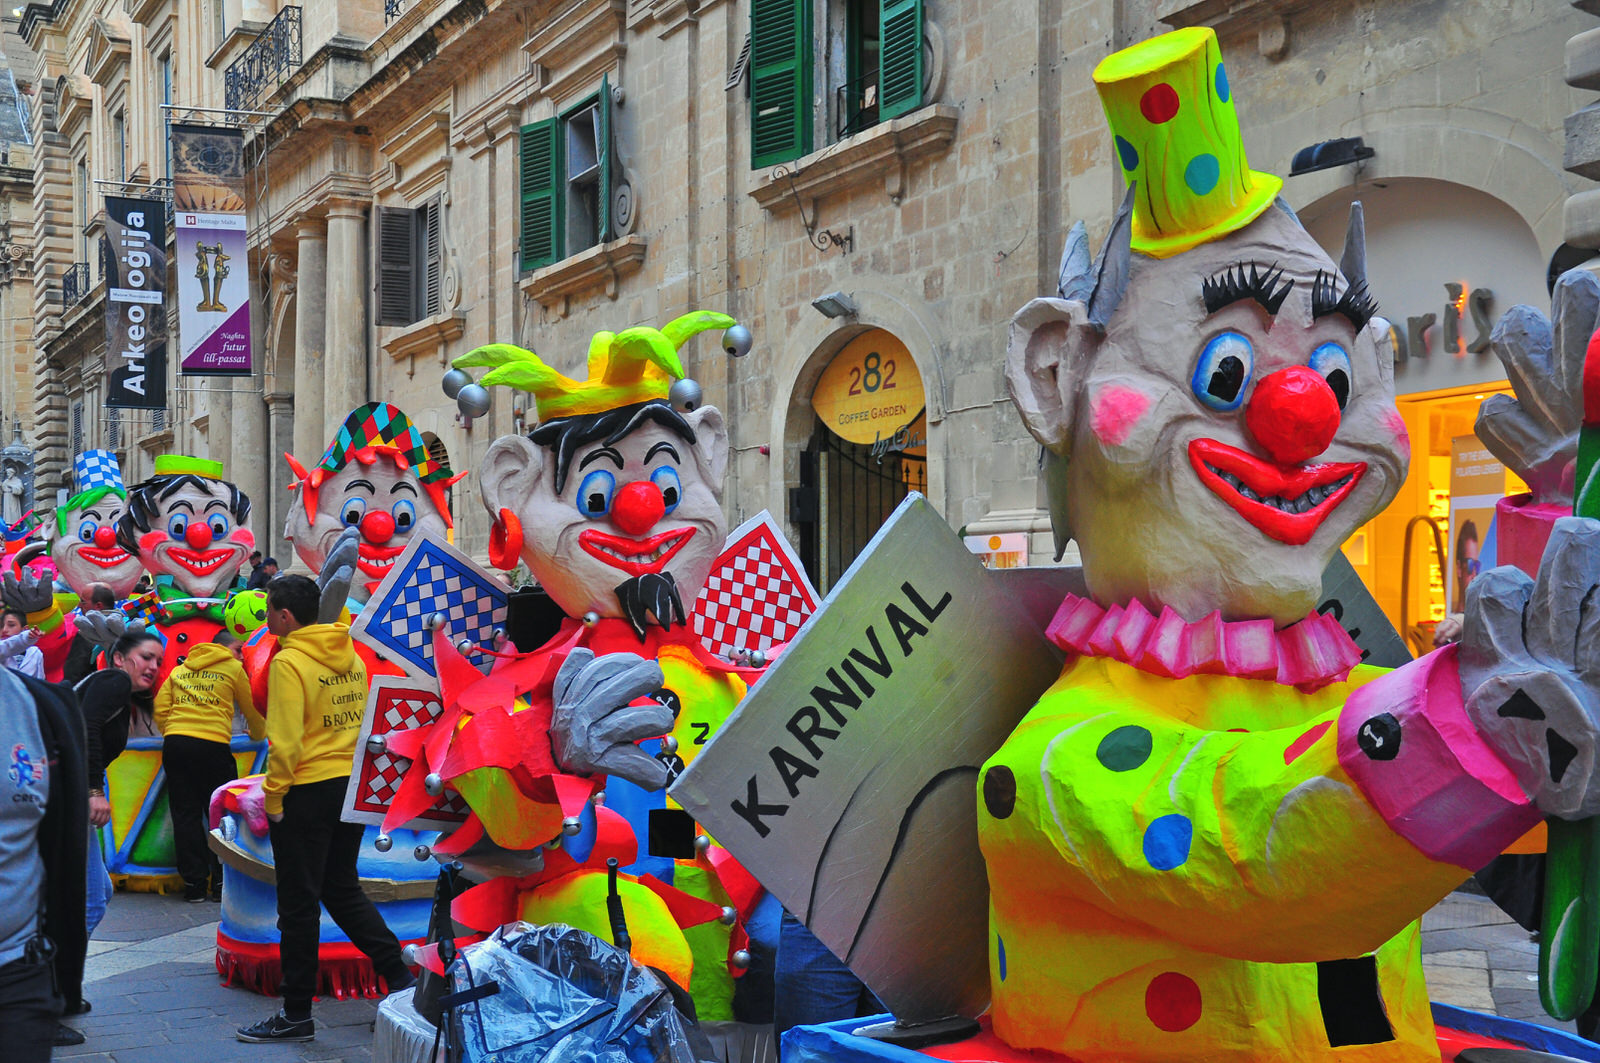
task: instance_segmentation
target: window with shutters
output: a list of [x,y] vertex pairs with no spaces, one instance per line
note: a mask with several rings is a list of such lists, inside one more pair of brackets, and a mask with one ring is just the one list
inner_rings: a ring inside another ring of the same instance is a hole
[[441,282],[443,263],[442,225],[442,199],[437,196],[418,208],[377,207],[377,324],[381,326],[404,326],[441,313]]
[[[750,47],[747,59],[751,101],[751,163],[754,170],[794,160],[811,152],[816,141],[833,142],[920,108],[924,103],[927,63],[924,42],[924,0],[752,0]],[[730,74],[727,87],[734,88],[742,78]],[[814,83],[826,86],[825,93],[813,94]],[[815,54],[813,42],[822,42],[821,55]]]
[[71,454],[76,455],[83,452],[85,448],[84,404],[82,400],[72,402],[70,409],[70,442]]
[[519,140],[520,163],[519,258],[522,271],[539,269],[612,239],[611,206],[615,160],[612,139],[612,106],[608,76],[602,78],[600,92],[557,117],[522,127]]
[[116,449],[122,447],[122,434],[121,413],[120,409],[113,407],[108,409],[107,414],[106,447],[110,449]]

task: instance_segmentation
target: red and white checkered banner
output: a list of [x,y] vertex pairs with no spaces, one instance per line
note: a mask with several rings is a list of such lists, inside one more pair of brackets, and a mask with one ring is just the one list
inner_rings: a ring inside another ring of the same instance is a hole
[[695,603],[692,623],[695,632],[712,652],[727,658],[741,651],[767,651],[773,646],[787,642],[816,610],[820,598],[805,573],[799,559],[768,511],[763,511],[737,528],[730,536]]

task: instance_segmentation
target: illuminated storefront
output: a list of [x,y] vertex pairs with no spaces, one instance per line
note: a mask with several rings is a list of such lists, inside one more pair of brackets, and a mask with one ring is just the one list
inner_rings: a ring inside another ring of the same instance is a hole
[[1361,199],[1366,216],[1369,282],[1392,329],[1396,392],[1412,445],[1411,471],[1394,503],[1345,543],[1346,555],[1415,652],[1431,648],[1432,625],[1459,607],[1460,589],[1493,554],[1492,518],[1494,499],[1523,488],[1472,436],[1479,404],[1489,394],[1510,392],[1504,370],[1488,342],[1495,322],[1510,307],[1523,302],[1547,312],[1546,265],[1529,224],[1509,206],[1483,192],[1450,182],[1427,179],[1397,179],[1368,183],[1326,196],[1300,213],[1309,230],[1338,258],[1351,199]]

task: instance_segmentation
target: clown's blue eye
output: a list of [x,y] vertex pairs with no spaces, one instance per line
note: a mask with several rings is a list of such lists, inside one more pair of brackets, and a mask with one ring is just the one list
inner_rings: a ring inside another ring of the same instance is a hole
[[230,528],[230,523],[227,517],[220,513],[213,513],[207,518],[213,541],[220,541],[228,535]]
[[394,522],[397,531],[407,531],[413,526],[416,520],[416,512],[414,504],[408,500],[403,499],[394,503],[391,512]]
[[343,501],[341,512],[341,520],[347,526],[357,525],[365,514],[366,506],[365,499],[358,497],[349,497]]
[[588,519],[597,519],[609,513],[616,484],[615,478],[610,472],[603,470],[594,470],[584,477],[578,489],[576,504],[578,511]]
[[77,534],[81,542],[88,543],[92,543],[98,528],[98,523],[93,520],[85,520],[80,523]]
[[1349,400],[1352,388],[1352,372],[1349,354],[1340,344],[1329,342],[1319,346],[1313,351],[1309,364],[1313,371],[1324,377],[1337,400],[1339,408],[1343,411]]
[[170,516],[168,528],[169,537],[175,540],[185,540],[189,518],[186,514],[178,513]]
[[1241,405],[1244,391],[1253,371],[1253,349],[1249,340],[1240,333],[1229,331],[1220,334],[1209,341],[1201,352],[1191,382],[1192,391],[1205,406],[1218,411],[1232,411]]
[[679,476],[675,469],[669,466],[664,466],[652,471],[650,478],[651,482],[655,484],[662,493],[666,514],[672,513],[678,506],[681,496],[681,484]]

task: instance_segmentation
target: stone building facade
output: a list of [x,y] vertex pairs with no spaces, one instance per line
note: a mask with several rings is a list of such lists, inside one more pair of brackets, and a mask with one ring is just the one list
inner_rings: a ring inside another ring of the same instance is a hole
[[[1120,195],[1120,178],[1089,72],[1107,52],[1174,25],[1210,24],[1222,35],[1253,167],[1286,174],[1299,148],[1358,135],[1375,153],[1358,164],[1292,177],[1285,194],[1314,228],[1341,214],[1352,194],[1388,202],[1399,220],[1417,199],[1461,214],[1429,220],[1471,233],[1491,213],[1485,257],[1516,245],[1494,287],[1505,305],[1540,295],[1546,263],[1569,236],[1562,206],[1593,186],[1563,166],[1562,124],[1590,95],[1567,84],[1566,43],[1593,28],[1593,16],[1551,0],[989,0],[317,0],[56,0],[25,7],[20,32],[35,54],[33,230],[37,437],[58,476],[74,402],[92,410],[104,359],[94,279],[78,304],[63,305],[60,286],[96,223],[76,216],[75,176],[158,181],[165,149],[161,103],[241,111],[262,176],[251,211],[259,372],[248,380],[176,380],[167,418],[126,426],[120,445],[135,476],[167,447],[221,458],[258,502],[257,535],[275,543],[287,504],[285,450],[314,461],[345,412],[370,397],[395,401],[457,469],[474,469],[494,436],[530,427],[526,398],[500,393],[486,417],[465,418],[438,388],[448,360],[486,342],[514,342],[578,372],[592,332],[666,320],[694,307],[726,311],[753,330],[755,351],[735,361],[704,336],[685,349],[687,366],[731,423],[733,451],[725,503],[732,521],[771,509],[827,581],[908,483],[969,534],[1023,534],[1035,562],[1050,554],[1034,445],[1005,398],[1000,367],[1009,315],[1035,294],[1053,293],[1064,233],[1082,218],[1098,244]],[[821,427],[812,400],[837,355],[883,335],[914,362],[919,423],[896,444],[840,443]],[[490,526],[471,476],[453,489],[459,543],[481,557]],[[1437,303],[1431,279],[1399,297]],[[1437,377],[1472,385],[1478,364]],[[84,442],[106,442],[96,414]]]

